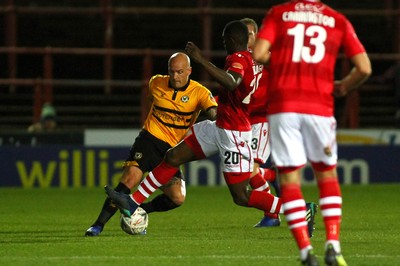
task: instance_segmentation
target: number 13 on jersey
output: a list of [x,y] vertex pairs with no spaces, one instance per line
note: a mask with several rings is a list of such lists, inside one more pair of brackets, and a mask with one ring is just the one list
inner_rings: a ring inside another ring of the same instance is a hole
[[[303,24],[298,24],[292,28],[287,31],[288,35],[293,36],[294,38],[293,52],[292,57],[292,61],[297,63],[303,61],[307,63],[319,63],[324,58],[325,54],[325,42],[327,38],[327,32],[323,27],[315,25],[309,26],[307,27]],[[310,39],[308,46],[304,43],[305,37],[309,37]],[[311,54],[312,48],[314,48],[314,52],[315,53]]]

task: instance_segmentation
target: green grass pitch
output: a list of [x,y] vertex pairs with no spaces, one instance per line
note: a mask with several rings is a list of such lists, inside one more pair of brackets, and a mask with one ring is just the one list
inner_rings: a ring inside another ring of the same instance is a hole
[[[234,205],[226,187],[188,187],[187,200],[183,206],[170,212],[149,214],[148,234],[144,236],[131,236],[123,232],[119,226],[119,214],[112,218],[100,237],[89,238],[83,236],[86,229],[95,220],[105,197],[103,188],[85,189],[22,189],[0,188],[1,201],[0,214],[0,265],[208,265],[299,265],[297,248],[284,220],[279,228],[253,228],[254,224],[262,217],[262,213],[255,209],[245,208]],[[341,240],[343,253],[349,265],[400,265],[400,184],[388,184],[386,185],[354,185],[342,187],[344,204]],[[316,230],[311,240],[322,266],[323,248],[325,233],[319,212],[316,221]],[[304,186],[303,191],[307,201],[317,201],[318,192],[315,186]]]

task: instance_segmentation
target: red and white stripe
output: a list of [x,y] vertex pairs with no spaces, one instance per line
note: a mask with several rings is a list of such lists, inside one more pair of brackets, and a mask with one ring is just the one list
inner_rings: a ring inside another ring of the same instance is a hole
[[321,198],[319,202],[322,216],[325,217],[340,217],[342,214],[342,197],[338,196],[331,196],[327,197]]
[[304,199],[299,199],[297,200],[290,201],[288,202],[283,204],[283,207],[286,220],[290,229],[296,228],[304,226],[307,226],[307,223],[305,219],[306,213],[306,205]]
[[158,181],[155,177],[151,171],[146,178],[142,181],[138,187],[138,191],[146,198],[147,198],[160,187],[162,186],[162,184],[158,182]]
[[279,211],[277,212],[277,208],[279,204],[280,199],[279,198],[274,196],[274,198],[270,211],[270,213],[275,213],[279,213]]

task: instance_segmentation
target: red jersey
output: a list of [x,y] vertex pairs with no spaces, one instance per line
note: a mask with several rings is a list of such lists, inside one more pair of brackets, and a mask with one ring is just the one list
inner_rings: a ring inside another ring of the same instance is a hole
[[228,56],[227,56],[224,69],[238,73],[242,76],[242,82],[236,89],[232,91],[222,88],[219,90],[218,105],[218,112],[216,121],[216,125],[221,128],[231,130],[246,131],[250,131],[251,127],[249,119],[249,115],[248,104],[249,106],[251,96],[254,92],[262,75],[263,66],[255,63],[249,51],[241,51]]
[[267,101],[268,101],[267,97],[267,93],[268,73],[267,68],[263,65],[262,75],[258,83],[258,86],[255,91],[252,95],[250,105],[249,103],[250,122],[252,125],[258,123],[267,122]]
[[334,110],[333,88],[334,84],[334,71],[337,55],[341,47],[347,58],[366,51],[355,33],[353,27],[346,17],[324,4],[317,1],[298,0],[275,6],[269,10],[264,19],[257,38],[268,40],[271,44],[270,73],[268,87],[269,107],[267,113],[271,114],[285,112],[293,112],[329,116],[333,116]]

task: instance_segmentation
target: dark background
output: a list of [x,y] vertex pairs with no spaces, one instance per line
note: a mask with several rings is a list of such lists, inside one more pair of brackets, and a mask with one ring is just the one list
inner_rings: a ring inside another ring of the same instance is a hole
[[[125,0],[63,0],[0,0],[0,47],[9,46],[6,26],[8,17],[7,4],[13,3],[17,14],[16,47],[50,48],[105,48],[105,15],[101,12],[105,2],[110,2],[114,11],[111,48],[118,49],[140,49],[165,50],[165,55],[152,57],[152,69],[145,71],[143,61],[144,55],[126,56],[112,56],[112,64],[106,64],[107,58],[103,54],[91,55],[80,55],[56,53],[52,55],[52,80],[73,80],[81,85],[59,85],[53,87],[53,102],[57,110],[59,127],[65,129],[102,128],[124,128],[141,127],[146,109],[141,97],[146,86],[134,85],[132,81],[147,83],[144,74],[167,74],[167,61],[170,53],[184,49],[186,41],[193,41],[204,51],[204,15],[198,7],[203,7],[208,3],[220,13],[211,13],[211,24],[209,28],[211,39],[209,49],[215,54],[209,58],[215,65],[222,68],[224,64],[224,54],[221,35],[222,30],[227,22],[245,17],[251,17],[260,25],[267,10],[273,5],[285,1],[249,0],[147,0],[143,1]],[[396,94],[396,86],[392,79],[380,79],[386,71],[399,60],[400,46],[400,0],[370,0],[356,1],[328,0],[324,2],[347,16],[352,23],[360,39],[371,57],[373,74],[369,81],[358,90],[359,102],[348,101],[349,97],[336,99],[336,116],[339,128],[355,127],[364,128],[385,128],[400,127],[400,91]],[[34,93],[35,85],[29,85],[12,87],[6,84],[0,86],[0,130],[19,129],[25,130],[28,125],[38,120],[37,112],[42,107]],[[15,56],[17,66],[16,79],[35,80],[48,78],[44,69],[43,54],[20,53]],[[113,86],[112,93],[107,94],[102,86],[88,86],[86,82],[101,82],[108,78],[107,66],[112,66],[111,80],[127,82],[128,86]],[[10,54],[3,51],[0,55],[0,80],[10,78]],[[201,68],[193,64],[192,78],[206,83],[209,78]],[[339,60],[335,71],[337,80],[347,72],[345,61]],[[167,12],[183,10],[192,10],[191,14],[172,14]],[[349,123],[347,113],[359,118],[359,122]],[[162,8],[166,13],[160,12],[154,13],[141,11],[151,9]],[[86,9],[79,13],[67,13],[70,8]],[[215,93],[216,85],[204,83]],[[38,8],[47,8],[46,13],[38,12]],[[389,11],[397,11],[394,16]]]
[[[144,15],[122,15],[114,16],[113,48],[136,48],[169,49],[178,50],[183,49],[187,41],[193,41],[201,46],[202,30],[200,15],[196,16]],[[18,27],[17,42],[19,47],[104,47],[104,22],[101,15],[84,15],[45,14],[40,16],[33,14],[18,14]],[[393,20],[384,16],[370,16],[348,15],[354,26],[359,37],[369,53],[386,53],[394,51],[394,47],[395,25]],[[54,78],[101,78],[103,74],[103,59],[99,57],[90,57],[56,56],[55,61]],[[159,1],[153,0],[139,1],[119,0],[113,2],[113,7],[145,7],[192,8],[197,7],[197,1]],[[133,79],[140,78],[141,71],[135,71],[141,59],[137,58],[114,58],[114,79]],[[75,7],[99,7],[99,1],[57,1],[43,0],[39,1],[15,0],[13,4],[17,6],[46,7],[56,6]],[[18,76],[22,78],[36,77],[42,75],[42,57],[34,56],[19,56],[19,63]],[[368,0],[360,1],[331,1],[323,1],[332,7],[342,11],[357,9],[375,9],[380,10],[385,8],[385,1]],[[211,6],[225,8],[258,8],[266,10],[274,4],[282,3],[284,1],[232,0],[227,1],[213,0]],[[223,50],[220,33],[227,21],[244,17],[239,15],[213,16],[212,25],[212,50]],[[381,62],[374,66],[374,73],[378,74],[383,72],[392,62]],[[155,65],[156,71],[165,73],[166,59]],[[5,32],[4,13],[0,15],[0,32]],[[5,78],[7,74],[7,68],[0,67],[0,78]],[[261,24],[263,15],[256,15],[251,17]],[[0,37],[0,46],[5,46],[5,37],[3,33]],[[6,57],[1,54],[0,65],[6,65]]]

